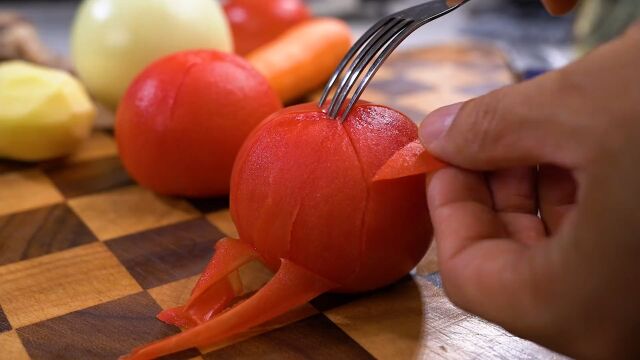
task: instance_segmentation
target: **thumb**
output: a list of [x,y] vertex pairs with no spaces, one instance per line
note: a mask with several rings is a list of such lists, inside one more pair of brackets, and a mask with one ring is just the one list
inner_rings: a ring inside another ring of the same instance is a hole
[[532,80],[503,88],[464,103],[455,104],[437,110],[428,115],[421,125],[420,136],[425,147],[435,156],[454,165],[474,170],[491,170],[504,167],[534,165],[540,163],[551,163],[571,167],[579,154],[583,142],[588,144],[588,136],[585,122],[576,119],[586,120],[578,113],[582,111],[579,106],[572,104],[572,94],[563,88],[566,69],[545,74]]

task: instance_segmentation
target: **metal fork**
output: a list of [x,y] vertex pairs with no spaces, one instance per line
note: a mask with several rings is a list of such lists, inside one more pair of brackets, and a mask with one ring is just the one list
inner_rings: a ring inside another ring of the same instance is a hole
[[[394,50],[413,32],[422,26],[436,19],[453,11],[470,0],[463,0],[453,1],[449,0],[433,0],[398,12],[383,18],[374,25],[352,46],[339,65],[326,85],[323,93],[319,102],[319,107],[323,107],[336,84],[341,80],[335,92],[327,111],[330,118],[336,118],[363,71],[373,62],[369,69],[351,97],[348,105],[339,118],[343,122],[362,94],[374,75]],[[341,77],[342,73],[349,64],[346,74]]]

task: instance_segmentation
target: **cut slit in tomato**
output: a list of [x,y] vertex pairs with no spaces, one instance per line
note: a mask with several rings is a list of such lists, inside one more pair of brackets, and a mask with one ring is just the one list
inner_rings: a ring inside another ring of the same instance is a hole
[[236,297],[242,294],[242,286],[237,269],[249,262],[260,258],[251,245],[241,240],[225,238],[216,243],[216,250],[214,256],[207,266],[196,284],[186,305],[166,310],[158,314],[157,318],[166,323],[184,328],[191,328],[207,321],[227,308]]
[[395,179],[405,177],[433,172],[443,168],[447,166],[447,164],[433,157],[423,146],[418,140],[408,144],[393,155],[387,161],[375,174],[373,181],[379,181]]
[[172,336],[137,349],[121,359],[135,360],[152,359],[191,348],[209,346],[223,341],[237,334],[252,328],[306,303],[317,296],[336,287],[335,284],[285,259],[282,259],[280,268],[271,280],[255,294],[243,302],[194,327]]

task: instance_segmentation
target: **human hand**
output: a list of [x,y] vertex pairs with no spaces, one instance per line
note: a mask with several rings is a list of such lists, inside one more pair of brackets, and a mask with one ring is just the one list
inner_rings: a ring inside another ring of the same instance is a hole
[[445,290],[453,302],[462,308],[503,326],[515,334],[533,340],[550,348],[578,358],[614,358],[640,356],[640,168],[640,25],[623,36],[563,69],[494,92],[471,101],[437,110],[427,117],[421,127],[421,138],[428,150],[441,159],[456,166],[439,171],[429,179],[428,198],[437,243],[441,274]]

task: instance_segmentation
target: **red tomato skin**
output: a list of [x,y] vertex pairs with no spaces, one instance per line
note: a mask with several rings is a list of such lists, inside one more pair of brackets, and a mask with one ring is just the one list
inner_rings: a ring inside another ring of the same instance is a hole
[[118,108],[115,130],[119,150],[124,166],[133,178],[143,186],[161,194],[198,197],[224,195],[229,192],[230,174],[236,154],[251,130],[265,118],[282,107],[281,102],[263,77],[243,59],[235,55],[214,51],[201,50],[177,53],[161,59],[150,65],[133,81]]
[[417,138],[417,126],[403,115],[386,107],[360,103],[344,123],[329,119],[313,104],[295,106],[272,115],[253,131],[240,151],[232,174],[231,197],[231,211],[242,239],[252,242],[270,268],[277,269],[280,258],[285,258],[342,286],[336,291],[351,292],[370,290],[389,284],[407,274],[422,258],[431,240],[432,230],[429,226],[423,175],[380,182],[372,182],[373,175],[394,153]]
[[244,55],[273,40],[293,26],[310,18],[311,14],[303,0],[229,0],[224,6],[232,31],[236,53]]

